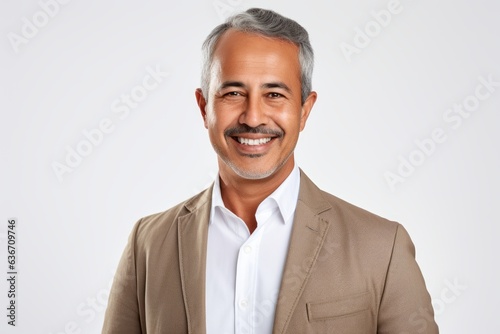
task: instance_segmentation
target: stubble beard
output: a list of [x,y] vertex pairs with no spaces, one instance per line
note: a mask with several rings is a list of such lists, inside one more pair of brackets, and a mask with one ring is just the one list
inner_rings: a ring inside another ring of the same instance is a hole
[[[222,152],[225,152],[212,142],[213,147],[219,158],[219,160],[229,167],[235,174],[242,178],[250,180],[259,180],[264,179],[272,175],[284,166],[288,160],[292,155],[294,150],[292,149],[282,161],[278,161],[276,165],[265,171],[253,171],[248,168],[243,169],[239,167],[229,159],[229,157]],[[252,133],[269,134],[275,136],[275,140],[282,140],[286,133],[281,129],[271,129],[260,127],[252,128],[243,124],[244,125],[229,128],[224,131],[224,137],[228,140],[234,140],[230,137],[241,134],[248,133]],[[258,159],[265,156],[265,154],[240,154],[243,156],[252,159]]]
[[[221,154],[217,147],[214,148],[220,159],[224,163],[237,175],[242,178],[250,180],[259,180],[264,179],[272,175],[283,167],[292,155],[293,154],[293,150],[281,161],[276,164],[266,171],[254,171],[247,169],[243,169],[239,167],[231,161],[228,157]],[[247,154],[243,156],[253,159],[257,159],[264,156],[263,154]]]

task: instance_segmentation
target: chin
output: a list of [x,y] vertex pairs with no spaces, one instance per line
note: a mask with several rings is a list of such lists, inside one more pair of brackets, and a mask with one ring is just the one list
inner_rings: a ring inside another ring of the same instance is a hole
[[283,164],[278,165],[267,168],[250,168],[247,166],[240,166],[228,160],[224,159],[222,160],[235,174],[244,179],[254,180],[258,180],[266,178],[274,174]]
[[245,166],[242,168],[230,161],[226,160],[224,161],[227,166],[237,175],[242,178],[250,180],[259,180],[267,178],[271,176],[281,169],[287,162],[290,155],[286,159],[275,165],[266,168],[256,169],[249,168]]
[[266,171],[257,171],[245,169],[241,169],[234,166],[230,166],[233,171],[239,176],[242,178],[247,179],[254,180],[258,180],[266,178],[272,175],[277,169],[278,168],[274,168]]

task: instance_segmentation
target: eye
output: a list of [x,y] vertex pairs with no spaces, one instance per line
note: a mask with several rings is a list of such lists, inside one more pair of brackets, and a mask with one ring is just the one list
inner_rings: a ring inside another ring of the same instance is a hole
[[273,92],[269,93],[268,92],[268,97],[273,98],[273,99],[283,97],[283,95],[279,93]]
[[231,96],[229,97],[236,96],[241,96],[242,94],[240,92],[236,91],[230,91],[232,92],[225,93],[224,96]]

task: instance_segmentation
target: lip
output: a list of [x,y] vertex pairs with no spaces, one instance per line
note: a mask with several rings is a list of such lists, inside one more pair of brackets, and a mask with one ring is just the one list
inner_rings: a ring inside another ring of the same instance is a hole
[[245,134],[230,136],[233,138],[237,138],[237,137],[249,139],[255,139],[270,138],[274,138],[277,136],[275,135],[266,134],[260,133],[245,133]]
[[[276,136],[272,136],[260,134],[246,134],[242,136],[232,136],[230,137],[235,146],[237,150],[240,154],[245,155],[251,154],[256,155],[254,154],[262,155],[268,152],[273,144],[277,138]],[[237,139],[237,137],[242,137],[248,139],[253,139],[272,138],[269,142],[263,144],[255,145],[248,145],[240,143]]]

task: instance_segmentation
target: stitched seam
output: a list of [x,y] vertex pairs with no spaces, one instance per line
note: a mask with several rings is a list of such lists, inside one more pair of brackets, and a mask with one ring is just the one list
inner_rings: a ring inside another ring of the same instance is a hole
[[[307,273],[308,273],[305,278],[299,290],[299,292],[290,310],[287,314],[287,319],[285,323],[281,332],[282,333],[284,333],[289,323],[291,318],[292,312],[296,307],[304,289],[307,281],[311,274],[311,269],[316,262],[325,239],[326,238],[329,227],[328,223],[323,236],[323,237],[320,243],[315,251],[315,255],[311,264],[308,268]],[[324,221],[322,218],[316,216],[319,220]]]
[[391,266],[392,260],[394,254],[394,250],[396,242],[396,240],[401,225],[398,223],[396,230],[394,234],[393,245],[392,243],[391,254],[388,263],[387,268],[384,279],[383,286],[377,308],[377,313],[379,313],[382,301],[384,297],[387,282],[389,271]]
[[369,294],[369,291],[363,291],[365,292],[358,293],[333,300],[334,301],[330,301],[315,303],[308,303],[311,305],[321,305],[330,304],[342,301],[349,300],[350,300],[361,297],[361,296]]
[[314,321],[318,321],[330,319],[339,319],[347,317],[350,317],[364,312],[369,310],[369,308],[363,308],[363,309],[340,315],[330,316],[317,317],[311,316],[311,318],[310,322]]
[[366,296],[364,295],[369,295],[369,291],[364,291],[366,292],[362,292],[340,298],[337,299],[333,301],[329,301],[314,303],[306,303],[308,318],[309,321],[313,321],[318,319],[329,318],[334,318],[349,315],[363,311],[370,309],[366,307],[365,307],[351,312],[339,315],[335,315],[322,317],[314,317],[312,309],[313,307],[331,304],[336,304],[343,301],[356,299],[357,300],[361,297]]
[[[138,290],[139,286],[138,281],[138,277],[137,273],[138,271],[136,258],[137,250],[137,235],[139,232],[140,226],[143,221],[142,217],[137,223],[133,231],[131,242],[132,244],[132,259],[134,266],[133,278],[135,282],[136,299],[138,315],[140,324],[141,330],[146,327],[146,313],[144,310],[144,320],[141,316],[141,312],[140,307]],[[130,277],[126,277],[127,281]],[[125,274],[128,276],[128,273]]]
[[[185,304],[188,333],[191,333],[191,326],[189,309],[187,297],[186,292],[185,282],[184,275],[184,261],[182,248],[180,246],[179,248],[179,256],[180,272],[182,288],[182,292]],[[179,218],[178,216],[176,223],[177,223],[178,233],[178,243],[179,247],[181,244],[181,228],[179,228]]]

